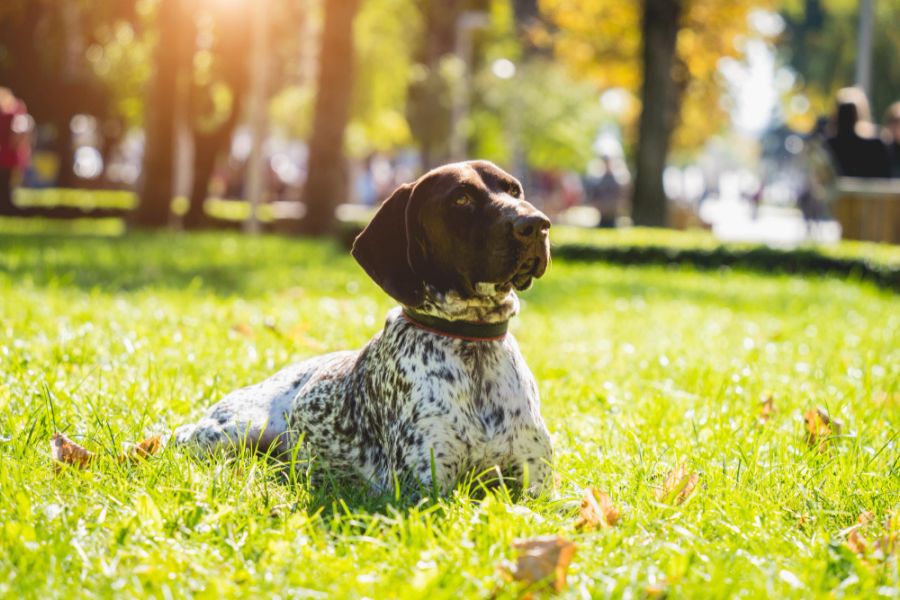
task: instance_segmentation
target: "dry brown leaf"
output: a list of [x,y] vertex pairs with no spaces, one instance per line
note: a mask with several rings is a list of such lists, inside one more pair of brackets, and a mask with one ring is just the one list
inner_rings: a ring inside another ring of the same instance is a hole
[[[55,433],[50,441],[52,458],[58,463],[86,468],[95,460],[96,455],[60,433]],[[139,443],[134,445],[126,452],[118,456],[118,462],[144,460],[159,451],[162,446],[161,437],[157,435],[146,439]]]
[[858,529],[854,527],[847,537],[846,544],[854,553],[865,556],[867,548],[867,541],[859,534]]
[[254,337],[254,333],[253,328],[249,325],[245,323],[240,323],[231,327],[231,331],[243,336],[248,337]]
[[770,394],[760,403],[759,416],[758,420],[760,424],[765,424],[775,412],[774,403],[774,397]]
[[810,448],[817,448],[819,452],[824,453],[827,449],[829,443],[833,441],[833,436],[839,434],[842,426],[840,422],[831,418],[823,408],[816,408],[807,410],[804,416],[806,431],[805,439]]
[[145,460],[159,451],[162,445],[160,436],[156,435],[148,438],[131,447],[128,451],[119,456],[119,462],[127,460],[132,461]]
[[668,584],[664,579],[655,583],[646,586],[645,591],[647,598],[655,600],[660,600],[667,597],[668,593]]
[[683,462],[673,470],[668,473],[662,486],[656,489],[655,496],[658,501],[679,505],[689,498],[693,493],[699,480],[699,474],[693,472],[689,472],[685,462]]
[[554,591],[559,592],[565,588],[568,568],[576,549],[575,544],[558,536],[542,536],[540,537],[514,540],[513,547],[517,550],[518,554],[515,564],[506,563],[498,567],[500,574],[508,581],[516,581],[524,583],[529,587],[538,584],[542,584],[537,590],[546,586],[551,586]]
[[76,466],[80,468],[85,468],[94,460],[95,455],[87,450],[64,435],[57,432],[52,436],[50,444],[52,457],[58,463]]
[[619,519],[620,514],[613,504],[609,495],[593,487],[589,487],[584,492],[579,509],[579,515],[575,525],[578,529],[592,530],[598,528],[602,529],[613,527]]

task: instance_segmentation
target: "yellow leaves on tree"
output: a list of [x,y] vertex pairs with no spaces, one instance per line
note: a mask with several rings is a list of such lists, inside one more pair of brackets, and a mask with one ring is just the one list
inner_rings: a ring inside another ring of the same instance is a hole
[[[721,128],[727,115],[720,102],[724,89],[724,83],[718,72],[719,61],[724,58],[740,58],[743,47],[742,42],[751,32],[747,16],[754,10],[775,7],[774,0],[736,0],[729,2],[714,0],[683,0],[684,7],[676,44],[676,67],[673,71],[676,87],[681,90],[680,118],[673,136],[673,147],[677,150],[690,150],[696,148]],[[620,87],[630,91],[636,100],[641,84],[641,3],[610,0],[539,0],[539,7],[554,27],[540,38],[547,40],[557,55],[578,74],[592,78],[603,88]]]
[[575,544],[558,536],[543,536],[534,538],[514,540],[513,547],[518,554],[515,564],[507,562],[497,567],[501,575],[508,582],[516,581],[525,584],[526,598],[530,597],[530,592],[548,588],[556,592],[562,591],[565,587],[568,568],[576,550]]

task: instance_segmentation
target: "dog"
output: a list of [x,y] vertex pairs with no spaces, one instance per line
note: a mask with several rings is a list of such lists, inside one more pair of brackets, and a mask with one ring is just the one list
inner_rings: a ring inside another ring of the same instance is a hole
[[516,179],[488,161],[470,161],[441,166],[394,191],[355,240],[351,253],[372,280],[401,305],[389,312],[383,329],[360,351],[343,351],[313,358],[282,370],[265,381],[228,394],[199,421],[176,429],[175,443],[205,453],[244,445],[282,457],[301,446],[330,472],[360,476],[376,491],[391,490],[398,482],[449,492],[464,476],[497,470],[520,489],[538,495],[546,486],[553,454],[548,431],[541,417],[537,384],[507,326],[520,307],[515,291],[524,290],[545,273],[549,263],[549,219],[523,198],[522,186]]

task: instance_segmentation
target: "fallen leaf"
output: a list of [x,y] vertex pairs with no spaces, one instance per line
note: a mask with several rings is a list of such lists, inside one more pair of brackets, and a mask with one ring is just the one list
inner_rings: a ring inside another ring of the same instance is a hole
[[148,438],[134,445],[126,452],[119,456],[119,462],[127,460],[132,461],[145,460],[158,452],[162,445],[160,436],[156,435]]
[[900,511],[897,511],[886,518],[884,526],[886,533],[874,542],[874,552],[877,558],[886,559],[896,551],[900,545]]
[[[58,463],[86,468],[94,461],[96,455],[60,433],[55,433],[50,441],[52,458]],[[161,436],[157,435],[148,438],[132,446],[125,452],[118,456],[119,462],[144,460],[159,451],[162,446]]]
[[668,586],[665,580],[662,580],[646,586],[645,591],[647,598],[655,600],[666,598],[668,594]]
[[681,504],[690,497],[693,493],[699,480],[699,474],[688,471],[685,462],[683,462],[673,470],[668,473],[662,486],[656,489],[655,496],[658,501],[677,505]]
[[588,487],[584,492],[579,509],[579,515],[575,525],[578,529],[592,530],[596,528],[603,529],[613,527],[619,519],[620,513],[614,506],[609,495],[593,487]]
[[804,416],[806,431],[805,439],[810,448],[817,448],[820,453],[824,453],[827,449],[828,444],[833,441],[833,436],[839,434],[842,426],[840,422],[831,418],[823,408],[816,408],[807,410]]
[[875,518],[875,513],[872,511],[866,511],[860,514],[857,521],[859,525],[864,525],[874,520]]
[[859,534],[858,529],[854,527],[847,537],[846,544],[854,553],[865,556],[867,548],[867,541]]
[[760,404],[758,423],[765,424],[775,412],[774,405],[774,398],[770,393]]
[[231,327],[231,331],[232,331],[246,337],[254,337],[254,332],[251,326],[245,323],[240,323]]
[[54,460],[59,463],[85,468],[94,460],[95,455],[87,450],[64,435],[60,433],[55,433],[52,438],[50,443],[51,447],[51,453]]
[[524,583],[529,587],[539,584],[543,584],[539,587],[552,586],[553,591],[560,592],[565,588],[568,568],[576,549],[575,544],[558,536],[543,536],[534,538],[514,540],[513,547],[517,550],[518,554],[515,564],[506,563],[497,568],[507,581],[516,581]]

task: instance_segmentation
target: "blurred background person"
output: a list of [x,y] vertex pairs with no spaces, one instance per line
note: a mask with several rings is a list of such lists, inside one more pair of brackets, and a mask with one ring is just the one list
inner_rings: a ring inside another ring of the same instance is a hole
[[826,132],[829,120],[825,117],[821,117],[805,139],[801,156],[801,181],[798,196],[798,206],[803,216],[807,229],[807,234],[812,235],[817,224],[828,218],[829,207],[835,196],[837,175],[826,145]]
[[30,129],[30,119],[24,102],[16,97],[9,88],[0,87],[0,214],[12,214],[16,212],[12,199],[13,176],[16,171],[25,167],[28,163],[29,151],[29,143],[28,136]]
[[597,226],[605,228],[615,227],[618,217],[625,216],[628,190],[627,186],[628,180],[614,164],[611,156],[604,154],[597,160],[591,161],[588,168],[584,186],[585,194],[585,203],[599,210],[600,214],[600,220]]
[[886,111],[883,121],[883,125],[885,130],[885,141],[887,145],[891,169],[891,177],[896,178],[900,178],[900,101],[893,103]]
[[836,95],[837,104],[834,122],[834,134],[826,140],[836,164],[839,174],[846,177],[879,178],[886,178],[890,176],[890,167],[887,149],[884,143],[875,136],[875,128],[871,121],[868,101],[863,91],[852,86],[838,91]]

